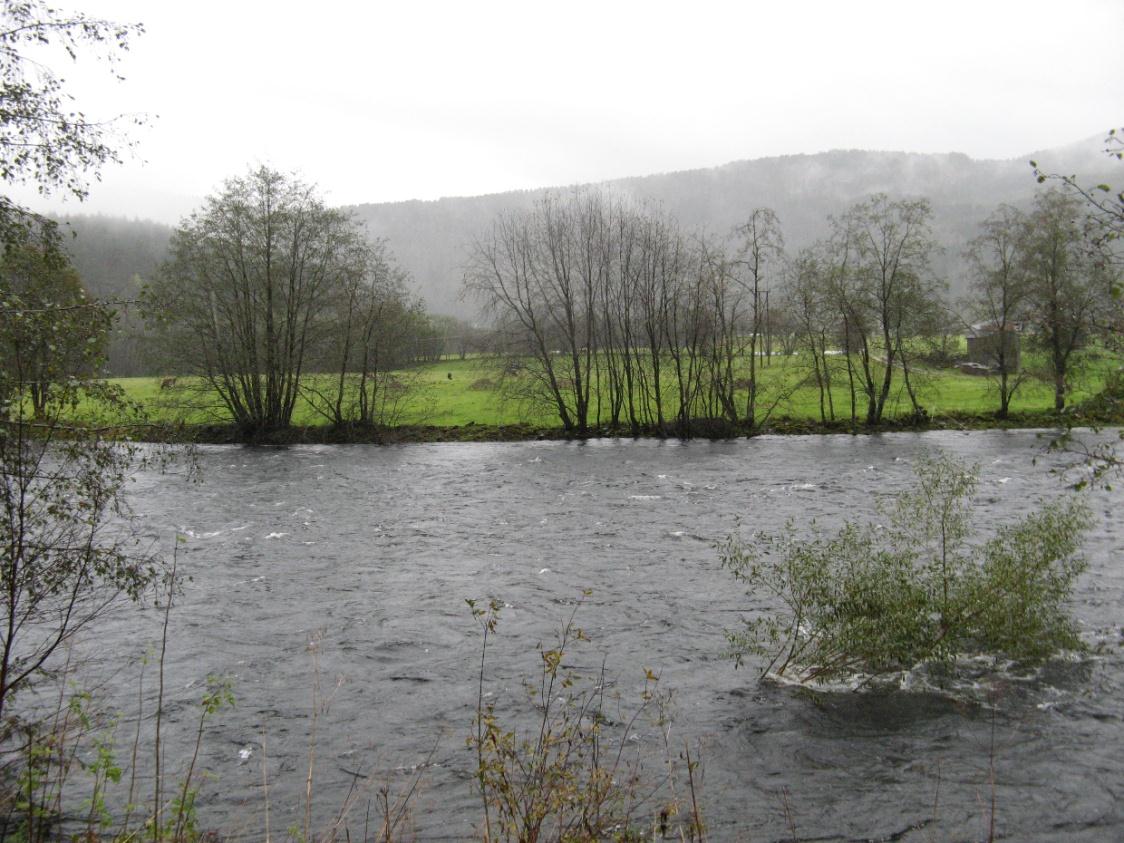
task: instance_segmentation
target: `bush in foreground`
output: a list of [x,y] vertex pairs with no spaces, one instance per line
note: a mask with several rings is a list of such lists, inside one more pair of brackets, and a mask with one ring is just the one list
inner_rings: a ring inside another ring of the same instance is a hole
[[923,457],[916,465],[918,484],[884,512],[885,525],[849,521],[834,536],[799,537],[791,521],[781,534],[758,533],[750,544],[732,536],[719,547],[723,563],[754,597],[767,596],[774,604],[771,611],[747,619],[742,629],[727,634],[736,660],[750,654],[768,659],[763,672],[809,684],[860,678],[861,684],[926,663],[952,664],[959,655],[989,655],[1029,663],[1039,662],[1060,651],[1082,647],[1066,607],[1075,581],[1086,565],[1077,553],[1091,517],[1082,500],[1071,497],[1051,502],[984,540],[978,535],[972,509],[979,473],[945,454]]

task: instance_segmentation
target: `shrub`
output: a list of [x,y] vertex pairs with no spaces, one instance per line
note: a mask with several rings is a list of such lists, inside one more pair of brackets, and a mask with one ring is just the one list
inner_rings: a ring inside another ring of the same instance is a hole
[[[692,761],[689,747],[684,747],[689,799],[677,796],[678,763],[674,762],[667,739],[666,705],[670,697],[657,691],[658,677],[648,670],[639,706],[627,716],[606,695],[607,678],[604,668],[589,682],[564,663],[574,645],[589,640],[574,622],[577,606],[561,628],[555,648],[538,647],[541,663],[537,681],[524,684],[535,713],[526,732],[505,724],[503,715],[492,702],[484,702],[485,661],[489,640],[496,632],[501,604],[494,600],[485,605],[468,599],[469,608],[483,631],[475,731],[467,743],[477,754],[476,778],[483,804],[485,841],[585,843],[606,840],[629,841],[670,834],[686,842],[705,839],[695,785],[696,761]],[[642,774],[640,756],[632,757],[630,735],[645,714],[653,714],[664,738],[666,755],[663,786],[655,785]],[[650,823],[644,822],[645,813],[653,814]],[[652,801],[657,794],[666,798]]]
[[953,664],[958,656],[985,654],[1034,664],[1064,649],[1080,649],[1081,643],[1066,607],[1076,578],[1086,567],[1077,552],[1091,516],[1081,499],[1071,497],[1048,503],[1025,518],[1000,528],[989,540],[981,541],[974,527],[972,506],[977,486],[977,470],[942,454],[921,458],[916,465],[917,486],[884,512],[886,524],[849,522],[833,536],[799,537],[791,521],[780,535],[758,533],[750,544],[730,536],[719,548],[723,563],[756,596],[768,595],[776,604],[772,611],[746,619],[743,629],[727,633],[735,659],[751,654],[769,659],[763,671],[805,683],[860,678],[859,684],[927,662]]

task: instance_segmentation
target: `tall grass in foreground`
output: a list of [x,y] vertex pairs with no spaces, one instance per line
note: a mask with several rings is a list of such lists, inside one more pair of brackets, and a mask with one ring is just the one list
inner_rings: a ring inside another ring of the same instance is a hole
[[[496,632],[502,604],[494,599],[485,606],[469,599],[468,605],[483,634],[474,735],[467,742],[476,752],[476,776],[484,818],[484,839],[517,842],[624,840],[655,838],[700,841],[706,839],[695,779],[698,762],[684,745],[684,765],[678,764],[670,746],[668,712],[669,694],[659,691],[657,675],[648,670],[638,704],[629,712],[621,712],[621,700],[608,696],[605,662],[596,676],[585,679],[565,663],[573,648],[589,640],[575,621],[579,600],[550,648],[537,647],[542,663],[537,681],[524,683],[534,713],[524,731],[504,721],[493,702],[484,703],[488,641]],[[663,736],[663,768],[654,776],[645,773],[639,745],[629,750],[629,739],[640,720],[650,719]],[[679,781],[685,771],[686,786]]]
[[[648,671],[638,703],[629,715],[621,716],[622,701],[607,691],[610,683],[604,664],[596,677],[582,677],[565,662],[572,648],[589,640],[574,621],[580,602],[563,625],[554,647],[538,647],[542,673],[526,684],[528,706],[502,710],[485,699],[488,647],[499,621],[500,603],[482,608],[468,602],[482,632],[474,733],[466,739],[476,755],[475,781],[481,794],[480,836],[487,841],[580,841],[645,839],[655,835],[693,841],[705,838],[696,785],[698,757],[684,746],[685,768],[671,747],[666,695],[658,690],[658,678]],[[177,575],[175,557],[166,593],[162,597],[159,640],[140,666],[131,744],[122,752],[118,744],[121,717],[99,711],[94,694],[76,689],[77,665],[68,660],[57,676],[58,690],[49,709],[5,722],[0,780],[0,839],[34,843],[53,841],[184,843],[222,839],[222,834],[199,825],[200,789],[210,776],[198,765],[209,722],[235,703],[230,680],[208,676],[195,713],[172,724],[167,720],[165,668]],[[261,828],[265,841],[386,843],[409,838],[411,806],[437,745],[399,792],[358,775],[342,801],[326,807],[318,790],[318,735],[339,685],[324,687],[320,669],[321,634],[314,634],[308,645],[312,678],[307,751],[298,821],[281,831],[273,829],[265,734],[262,738]],[[627,740],[641,721],[660,729],[663,755],[650,775],[638,745]],[[154,704],[144,688],[150,662],[155,662]],[[168,763],[170,741],[181,747],[178,763]]]
[[[95,695],[76,686],[79,665],[74,664],[71,650],[54,677],[58,690],[50,709],[7,714],[0,730],[0,839],[36,843],[55,840],[112,841],[148,840],[157,843],[176,843],[199,840],[196,799],[204,777],[196,767],[209,720],[235,701],[228,680],[208,675],[200,702],[188,764],[178,779],[165,773],[165,753],[161,743],[164,721],[164,666],[172,598],[177,588],[175,561],[163,597],[162,635],[157,657],[158,676],[153,741],[145,747],[140,726],[144,719],[144,680],[148,657],[142,661],[138,682],[137,712],[128,766],[120,762],[116,740],[119,717],[100,710]],[[152,758],[150,789],[144,793],[141,765],[144,757]],[[128,771],[126,795],[118,792]]]

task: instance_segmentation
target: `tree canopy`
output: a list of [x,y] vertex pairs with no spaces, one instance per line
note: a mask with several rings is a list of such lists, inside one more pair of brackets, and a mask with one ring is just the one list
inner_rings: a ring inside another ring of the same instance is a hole
[[869,681],[932,662],[951,668],[959,658],[976,654],[1005,657],[1029,663],[1040,662],[1062,650],[1079,650],[1083,646],[1067,605],[1076,579],[1086,566],[1079,551],[1091,517],[1085,501],[1072,497],[1045,503],[1020,520],[999,526],[989,538],[980,537],[973,506],[978,487],[978,470],[941,453],[921,457],[915,464],[917,484],[882,511],[882,524],[850,520],[834,535],[801,536],[791,522],[781,534],[757,533],[750,542],[733,536],[719,547],[723,563],[756,599],[767,598],[768,609],[746,618],[743,628],[727,633],[736,659],[755,654],[766,658],[764,672],[806,683]]
[[[389,300],[405,298],[401,276],[390,269],[383,248],[371,244],[347,213],[326,207],[310,185],[262,166],[240,177],[230,179],[173,233],[169,257],[152,289],[149,311],[159,328],[171,368],[180,373],[193,374],[218,395],[225,410],[246,437],[289,427],[295,406],[310,370],[341,372],[341,391],[348,372],[359,366],[366,375],[388,353],[373,344],[384,337],[377,322],[395,309],[382,306]],[[319,403],[343,421],[343,400],[325,399],[321,391]],[[374,400],[370,393],[361,404],[368,421]]]
[[110,320],[110,312],[89,300],[75,270],[60,253],[31,244],[10,245],[0,260],[0,305],[3,317],[0,321],[0,394],[14,398],[23,397],[30,400],[36,418],[43,418],[55,390],[66,378],[91,373],[103,351]]

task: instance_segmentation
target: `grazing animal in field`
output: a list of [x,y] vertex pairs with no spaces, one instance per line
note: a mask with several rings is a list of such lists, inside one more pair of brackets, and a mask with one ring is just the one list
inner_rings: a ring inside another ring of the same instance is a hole
[[163,378],[160,384],[160,389],[163,390],[171,389],[176,386],[177,378],[175,377],[167,377]]

